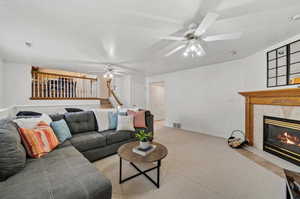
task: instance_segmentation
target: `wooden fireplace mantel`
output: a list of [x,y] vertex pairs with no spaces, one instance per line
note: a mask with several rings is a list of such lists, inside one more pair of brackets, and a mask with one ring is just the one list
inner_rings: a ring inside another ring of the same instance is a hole
[[291,88],[287,89],[265,90],[256,91],[244,92],[239,92],[239,94],[244,96],[245,98],[245,128],[246,138],[249,143],[249,145],[253,146],[253,142],[254,118],[254,112],[253,114],[255,104],[268,105],[289,106],[300,106],[300,88]]

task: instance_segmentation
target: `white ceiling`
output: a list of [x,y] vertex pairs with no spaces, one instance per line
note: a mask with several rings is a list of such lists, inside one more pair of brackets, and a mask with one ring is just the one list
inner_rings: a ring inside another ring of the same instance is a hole
[[[0,56],[9,61],[34,64],[59,68],[69,68],[76,71],[87,72],[104,66],[95,63],[100,62],[105,63],[112,62],[141,72],[150,75],[169,72],[242,58],[292,36],[300,33],[300,20],[291,22],[289,18],[296,14],[300,14],[300,0],[150,0],[90,0],[86,1],[80,0],[50,0],[46,1],[32,0],[0,0]],[[180,52],[169,57],[163,56],[170,50],[180,44],[168,41],[161,41],[160,37],[171,35],[181,35],[189,24],[193,22],[200,23],[202,18],[208,12],[217,12],[220,16],[216,23],[210,27],[206,34],[210,35],[222,33],[243,32],[242,39],[231,41],[219,41],[206,43],[205,48],[207,52],[207,56],[196,58],[184,58]],[[24,41],[32,41],[31,49],[24,45]],[[236,55],[232,55],[232,51],[237,51]]]

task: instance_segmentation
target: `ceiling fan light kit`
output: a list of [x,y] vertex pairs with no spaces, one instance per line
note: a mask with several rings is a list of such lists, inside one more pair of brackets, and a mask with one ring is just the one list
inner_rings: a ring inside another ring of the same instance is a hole
[[300,14],[296,14],[298,15],[295,15],[291,17],[291,21],[293,21],[300,20]]
[[105,72],[107,73],[103,74],[103,77],[107,79],[113,79],[114,75],[110,72]]
[[193,24],[190,25],[188,30],[185,32],[183,37],[171,36],[165,37],[161,39],[176,41],[179,42],[189,43],[177,47],[166,54],[166,56],[169,56],[184,48],[185,48],[185,50],[182,54],[186,57],[190,55],[193,57],[196,56],[203,56],[206,54],[205,51],[201,45],[200,42],[210,42],[224,40],[228,40],[239,39],[242,35],[242,33],[238,32],[239,33],[219,34],[218,35],[206,36],[204,37],[203,35],[211,25],[213,25],[217,19],[219,15],[215,13],[208,13],[204,18],[200,24],[199,23],[198,27]]
[[195,42],[190,42],[190,43],[186,49],[185,50],[183,54],[186,57],[190,55],[193,57],[198,56],[202,56],[204,55],[203,50],[203,49],[200,44],[195,44]]

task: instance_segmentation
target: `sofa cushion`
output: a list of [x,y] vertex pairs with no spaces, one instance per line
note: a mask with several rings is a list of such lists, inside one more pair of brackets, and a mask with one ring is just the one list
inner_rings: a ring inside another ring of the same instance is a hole
[[71,138],[72,136],[68,126],[64,119],[61,120],[52,122],[51,124],[51,128],[52,128],[55,134],[59,140],[60,142],[64,142],[66,140]]
[[53,121],[57,121],[61,120],[65,118],[65,115],[64,114],[60,114],[56,113],[58,114],[50,114],[49,116],[52,120]]
[[132,138],[134,133],[131,131],[123,131],[107,130],[109,131],[105,131],[101,133],[101,134],[105,135],[106,139],[106,141],[108,145],[121,142]]
[[67,140],[59,144],[57,148],[61,148],[71,146],[73,146],[70,140]]
[[70,140],[73,145],[78,150],[82,152],[96,148],[102,147],[106,145],[106,140],[105,135],[102,134],[96,131],[92,131],[90,132],[82,133],[73,135],[73,136]]
[[24,147],[22,146],[20,137],[18,133],[16,125],[12,122],[8,120],[5,121],[6,122],[5,124],[1,123],[5,120],[2,120],[2,122],[0,122],[0,181],[2,181],[15,174],[22,170],[25,166],[26,162],[26,153]]
[[87,111],[83,112],[71,113],[66,113],[65,115],[65,119],[67,123],[72,134],[74,134],[91,131],[96,131],[97,129],[96,120],[94,115],[92,111]]
[[112,190],[110,181],[104,176],[91,164],[72,146],[58,149],[44,156],[40,159],[29,159],[26,166],[23,171],[9,178],[5,181],[0,183],[1,199],[12,199],[16,198],[29,199],[84,199],[111,199],[111,190]]

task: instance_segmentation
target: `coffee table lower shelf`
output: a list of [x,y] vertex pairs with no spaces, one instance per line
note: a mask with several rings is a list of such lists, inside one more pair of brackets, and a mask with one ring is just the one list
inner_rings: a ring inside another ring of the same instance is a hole
[[[124,179],[122,179],[122,158],[120,157],[119,179],[119,183],[121,184],[125,182],[141,175],[143,175],[149,180],[158,188],[160,187],[160,174],[161,160],[159,160],[157,161],[157,165],[154,167],[143,171],[137,167],[134,163],[130,162],[130,163],[138,172],[138,173],[132,176],[128,177]],[[156,169],[157,169],[157,177],[156,182],[148,175],[146,174],[149,172]]]

